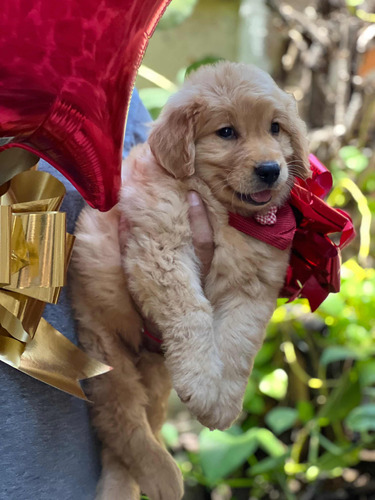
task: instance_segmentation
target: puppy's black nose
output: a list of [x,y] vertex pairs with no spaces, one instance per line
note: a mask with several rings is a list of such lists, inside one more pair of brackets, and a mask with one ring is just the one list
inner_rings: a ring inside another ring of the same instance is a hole
[[258,164],[256,168],[255,167],[255,172],[261,180],[270,186],[277,180],[280,174],[280,165],[276,162],[265,162]]

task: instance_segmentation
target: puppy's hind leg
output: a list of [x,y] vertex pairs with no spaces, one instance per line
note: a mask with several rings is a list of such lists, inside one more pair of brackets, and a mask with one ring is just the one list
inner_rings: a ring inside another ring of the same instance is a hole
[[138,485],[135,480],[131,477],[129,471],[125,466],[122,461],[117,458],[108,448],[103,448],[102,453],[102,463],[103,471],[99,482],[97,488],[96,500],[139,500],[140,496],[140,490]]
[[[126,349],[123,342],[118,336],[107,331],[100,333],[100,326],[96,325],[95,334],[99,336],[104,358],[114,369],[106,374],[91,380],[91,398],[94,402],[93,413],[93,422],[105,447],[109,448],[116,457],[123,462],[130,474],[139,485],[142,492],[148,495],[151,500],[181,500],[183,493],[183,485],[181,473],[171,456],[156,439],[149,424],[146,412],[148,400],[145,388],[141,380],[140,374],[135,364],[137,357]],[[107,471],[103,470],[104,476]]]
[[168,400],[172,387],[171,377],[165,365],[165,361],[163,355],[145,350],[141,352],[140,359],[137,365],[142,378],[142,382],[146,389],[148,400],[146,408],[147,417],[151,428],[157,439],[159,439],[159,434],[166,417]]

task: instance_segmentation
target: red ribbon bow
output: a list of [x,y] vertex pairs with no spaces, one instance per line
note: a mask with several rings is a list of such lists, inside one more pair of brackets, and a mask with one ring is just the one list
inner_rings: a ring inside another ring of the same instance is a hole
[[[293,208],[296,216],[297,226],[292,245],[289,265],[284,286],[279,296],[284,298],[288,298],[290,302],[298,297],[307,298],[313,312],[325,300],[329,293],[340,292],[340,283],[341,249],[351,242],[355,236],[355,232],[351,218],[346,212],[331,207],[321,199],[326,196],[332,187],[332,175],[327,169],[313,154],[309,156],[312,177],[306,181],[297,180],[292,190],[289,203]],[[341,232],[339,243],[335,244],[327,235]]]
[[[332,177],[330,171],[313,155],[309,156],[312,177],[306,181],[297,179],[291,193],[289,201],[277,211],[277,222],[273,225],[261,225],[255,217],[245,217],[229,212],[229,224],[239,230],[251,236],[283,250],[291,246],[291,252],[289,265],[284,286],[279,295],[282,298],[288,298],[290,302],[299,297],[308,298],[312,312],[325,300],[329,293],[340,291],[340,268],[341,262],[340,251],[356,236],[350,216],[344,211],[330,207],[322,198],[326,196],[332,187]],[[334,233],[341,233],[339,244],[335,244],[328,235]]]

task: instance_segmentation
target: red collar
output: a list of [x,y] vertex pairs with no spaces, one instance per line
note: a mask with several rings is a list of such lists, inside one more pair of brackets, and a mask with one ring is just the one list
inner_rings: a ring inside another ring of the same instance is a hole
[[143,342],[143,346],[146,350],[157,353],[162,353],[161,346],[163,342],[162,338],[153,334],[147,329],[143,326],[143,335],[144,337]]
[[235,213],[229,212],[229,225],[242,232],[277,248],[281,250],[285,250],[291,246],[296,229],[296,221],[293,210],[289,203],[286,203],[285,205],[278,209],[276,216],[277,219],[276,223],[268,225],[257,221],[255,217],[245,217]]

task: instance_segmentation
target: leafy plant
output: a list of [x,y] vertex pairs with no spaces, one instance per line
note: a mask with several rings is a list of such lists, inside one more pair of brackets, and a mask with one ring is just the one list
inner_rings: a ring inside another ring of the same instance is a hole
[[[242,416],[237,424],[227,431],[185,430],[173,419],[163,427],[163,434],[167,443],[174,451],[184,473],[187,485],[200,486],[208,492],[215,491],[215,498],[234,499],[245,492],[247,497],[267,500],[273,496],[290,500],[299,498],[302,492],[332,479],[345,487],[349,486],[342,477],[347,468],[357,468],[360,475],[363,451],[375,451],[375,271],[372,267],[374,251],[375,183],[374,161],[369,148],[355,140],[341,147],[332,159],[329,166],[334,178],[334,187],[328,200],[330,204],[351,212],[358,234],[357,240],[343,255],[341,290],[339,294],[331,294],[313,315],[306,301],[298,300],[289,305],[280,300],[268,329],[266,340],[256,358],[254,368],[245,393]],[[179,71],[175,82],[165,82],[157,88],[141,90],[141,96],[153,117],[157,116],[166,100],[189,72],[204,64],[216,62],[219,58],[215,56],[208,56]],[[174,1],[177,10],[181,9],[176,18],[181,20],[195,2]],[[360,0],[347,0],[347,7],[359,18],[362,14]],[[186,434],[195,446],[186,446]]]
[[287,499],[297,498],[290,488],[292,481],[302,489],[318,479],[340,477],[346,467],[352,467],[359,463],[361,450],[375,447],[375,394],[373,386],[375,381],[375,321],[373,313],[375,309],[375,271],[359,267],[355,259],[351,259],[343,265],[342,291],[337,295],[331,295],[317,313],[311,314],[305,302],[299,301],[291,305],[280,305],[269,328],[267,339],[256,360],[255,367],[247,388],[241,425],[224,432],[203,430],[199,438],[199,449],[192,460],[193,466],[188,475],[210,488],[225,483],[233,489],[245,489],[256,498],[268,498],[270,484],[282,491]]

